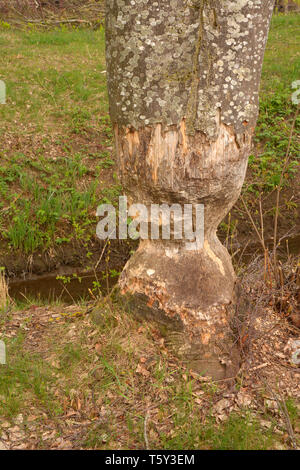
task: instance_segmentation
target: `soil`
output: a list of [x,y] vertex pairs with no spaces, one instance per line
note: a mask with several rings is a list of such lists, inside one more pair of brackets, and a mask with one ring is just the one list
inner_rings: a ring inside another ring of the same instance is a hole
[[104,0],[90,0],[83,2],[80,0],[8,0],[0,0],[0,18],[18,27],[23,28],[25,23],[39,23],[45,25],[43,26],[63,23],[82,26],[91,26],[96,29],[103,23],[104,11]]

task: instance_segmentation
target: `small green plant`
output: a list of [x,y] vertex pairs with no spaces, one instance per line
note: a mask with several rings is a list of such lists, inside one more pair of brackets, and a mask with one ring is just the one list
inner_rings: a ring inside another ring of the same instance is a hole
[[9,30],[11,29],[11,25],[7,22],[0,20],[0,31],[1,29],[5,30]]
[[243,415],[232,413],[226,422],[217,428],[213,425],[204,430],[204,436],[211,444],[211,448],[217,450],[265,450],[271,447],[273,442],[272,431],[266,431],[261,428],[258,421],[248,412]]

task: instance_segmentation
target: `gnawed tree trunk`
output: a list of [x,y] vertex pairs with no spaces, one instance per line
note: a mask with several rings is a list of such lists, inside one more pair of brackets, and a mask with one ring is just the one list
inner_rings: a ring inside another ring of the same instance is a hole
[[111,117],[114,128],[120,176],[127,193],[133,201],[149,206],[153,203],[205,204],[205,240],[203,248],[196,251],[188,251],[184,240],[144,240],[127,264],[121,276],[120,285],[123,293],[131,296],[132,303],[139,312],[181,327],[185,341],[177,347],[195,362],[193,367],[217,379],[232,375],[238,366],[238,352],[232,336],[228,306],[232,300],[235,281],[235,276],[229,254],[216,236],[217,227],[239,197],[244,178],[258,111],[258,93],[263,57],[274,0],[108,0],[106,4],[106,28],[108,83]]

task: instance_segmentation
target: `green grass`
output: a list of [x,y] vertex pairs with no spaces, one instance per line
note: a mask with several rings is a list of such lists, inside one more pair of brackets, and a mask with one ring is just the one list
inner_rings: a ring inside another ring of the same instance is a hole
[[[251,182],[246,182],[245,188],[250,191],[261,192],[273,190],[278,186],[288,145],[290,130],[296,109],[291,99],[293,91],[292,83],[300,78],[300,56],[299,52],[300,30],[300,15],[290,15],[284,16],[280,15],[273,17],[264,61],[260,95],[260,113],[256,130],[255,141],[257,145],[255,154],[250,157],[249,164],[252,174]],[[299,137],[300,117],[298,115],[290,150],[290,162],[285,174],[284,185],[294,175],[299,165],[300,145]]]
[[97,221],[95,211],[105,193],[112,187],[111,194],[118,195],[118,190],[113,178],[109,176],[110,182],[105,181],[107,170],[113,169],[115,162],[111,159],[112,132],[108,115],[105,68],[103,31],[75,30],[60,29],[44,32],[33,30],[22,32],[1,28],[0,39],[3,45],[0,61],[0,76],[7,84],[7,104],[0,107],[0,137],[2,142],[0,157],[0,224],[2,245],[28,253],[77,240],[86,243],[94,236]]
[[53,393],[50,386],[55,382],[52,374],[53,370],[49,364],[43,360],[38,354],[34,354],[24,351],[23,346],[24,336],[21,332],[17,337],[8,342],[7,354],[8,362],[6,366],[1,366],[0,385],[0,415],[8,418],[12,418],[24,411],[24,402],[28,402],[28,407],[33,406],[45,410],[51,415],[61,414],[61,408]]
[[182,414],[176,424],[179,431],[173,438],[164,440],[164,448],[170,450],[174,449],[183,450],[187,448],[191,449],[230,450],[264,450],[272,448],[274,441],[274,437],[271,430],[266,431],[262,429],[258,421],[253,414],[246,411],[243,413],[232,413],[224,424],[216,425],[214,418],[207,421],[204,425],[194,420],[187,423],[184,421],[188,417]]

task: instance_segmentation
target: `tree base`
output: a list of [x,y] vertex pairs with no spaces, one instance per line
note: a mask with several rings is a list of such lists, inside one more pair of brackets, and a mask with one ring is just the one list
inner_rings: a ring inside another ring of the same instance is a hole
[[128,297],[130,309],[140,317],[153,320],[165,326],[166,345],[184,362],[194,371],[217,380],[221,380],[235,376],[239,368],[240,357],[231,327],[232,320],[229,306],[232,301],[235,281],[235,277],[230,258],[227,252],[215,236],[210,242],[206,241],[202,250],[194,251],[187,251],[181,246],[169,245],[157,242],[143,241],[137,251],[128,262],[124,269],[119,282],[122,294]]

